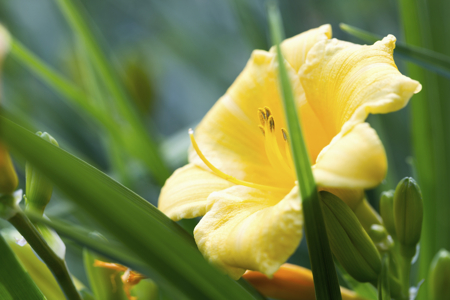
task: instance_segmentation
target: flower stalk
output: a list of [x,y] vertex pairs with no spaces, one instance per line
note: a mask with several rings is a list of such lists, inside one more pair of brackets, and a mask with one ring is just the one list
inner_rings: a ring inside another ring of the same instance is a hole
[[35,227],[24,213],[16,206],[16,213],[10,218],[8,220],[19,232],[23,236],[33,249],[38,256],[45,262],[49,269],[53,274],[68,300],[80,300],[82,299],[73,282],[64,259],[60,258],[50,247]]
[[299,119],[295,105],[293,92],[291,87],[284,60],[281,51],[280,44],[283,39],[283,32],[280,14],[275,2],[271,1],[268,8],[271,36],[273,42],[276,46],[279,67],[279,77],[284,107],[288,126],[289,136],[289,140],[295,168],[304,211],[305,226],[305,230],[314,280],[316,299],[342,299],[338,281],[325,226],[316,185],[312,172],[311,165],[301,129]]

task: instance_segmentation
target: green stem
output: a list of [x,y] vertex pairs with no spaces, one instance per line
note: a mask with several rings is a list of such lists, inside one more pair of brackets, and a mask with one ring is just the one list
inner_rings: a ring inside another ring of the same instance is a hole
[[77,290],[71,278],[65,260],[58,257],[54,251],[50,247],[25,214],[20,209],[15,215],[8,220],[19,232],[23,236],[33,249],[46,264],[56,279],[67,299],[72,300],[80,300],[82,299]]
[[410,278],[411,264],[411,258],[408,258],[404,256],[401,256],[400,267],[400,281],[402,292],[404,299],[409,299]]
[[354,212],[364,229],[368,232],[373,224],[377,224],[381,225],[381,218],[378,214],[371,206],[366,199],[362,199],[364,200],[354,209]]

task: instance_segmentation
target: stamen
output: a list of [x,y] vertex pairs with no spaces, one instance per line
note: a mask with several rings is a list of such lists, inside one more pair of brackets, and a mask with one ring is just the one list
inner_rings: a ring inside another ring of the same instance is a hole
[[[265,135],[265,147],[267,156],[272,166],[277,167],[281,167],[284,171],[293,176],[295,175],[293,170],[290,166],[286,161],[286,160],[281,153],[278,145],[277,138],[275,134],[275,123],[274,119],[272,115],[270,115],[266,124],[265,129],[266,134]],[[269,112],[271,111],[267,108],[266,108]]]
[[218,169],[208,161],[199,148],[197,143],[196,142],[193,133],[195,132],[191,129],[189,129],[189,133],[192,145],[194,148],[197,154],[200,158],[215,174],[224,179],[236,184],[258,189],[274,191],[284,191],[286,190],[280,188],[269,186],[257,184],[240,180],[230,175],[224,173]]
[[281,129],[283,138],[286,142],[288,140],[288,136],[287,131],[283,128]]
[[261,125],[258,126],[261,131],[263,135],[264,137],[265,135],[265,130],[263,126]]
[[264,106],[264,108],[266,112],[266,117],[268,120],[269,116],[273,115],[272,114],[270,108],[266,106],[265,108]]
[[269,128],[272,133],[275,129],[275,124],[273,116],[270,116],[268,121],[269,123]]
[[258,116],[260,120],[260,124],[263,126],[265,125],[266,115],[264,110],[260,108],[258,110]]

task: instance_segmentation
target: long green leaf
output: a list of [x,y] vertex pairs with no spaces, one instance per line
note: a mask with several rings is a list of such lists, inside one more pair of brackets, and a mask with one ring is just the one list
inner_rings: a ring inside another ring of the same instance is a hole
[[12,37],[11,42],[11,56],[26,67],[33,73],[41,79],[53,89],[67,99],[71,101],[72,104],[81,108],[95,119],[107,126],[112,126],[111,121],[104,117],[102,113],[91,105],[92,99],[62,75],[47,65],[23,45]]
[[[395,52],[398,56],[447,78],[450,78],[450,57],[427,49],[399,42],[397,42]],[[382,39],[382,36],[371,33],[346,24],[340,24],[340,28],[344,31],[367,42],[372,43]]]
[[45,297],[30,277],[10,248],[1,234],[0,235],[0,299],[7,300],[21,299],[38,300],[46,299]]
[[[429,267],[434,256],[441,248],[450,249],[450,241],[448,233],[450,229],[450,201],[450,187],[448,183],[450,179],[450,121],[448,117],[449,107],[450,83],[448,79],[436,75],[410,63],[408,69],[409,76],[421,82],[424,89],[412,100],[411,119],[415,165],[417,169],[418,181],[422,191],[424,202],[424,215],[420,246],[419,269],[417,282],[427,278]],[[406,42],[411,45],[448,55],[450,51],[448,40],[442,33],[450,30],[447,13],[450,9],[450,1],[443,1],[399,0],[401,21]],[[419,290],[418,299],[424,300],[429,298],[428,289],[428,281],[425,280],[424,284]]]
[[284,59],[281,52],[280,45],[284,35],[282,27],[281,18],[280,14],[275,2],[271,1],[269,7],[269,17],[272,41],[276,45],[279,68],[279,76],[283,99],[284,106],[288,127],[291,147],[301,195],[305,222],[305,230],[314,280],[315,291],[317,299],[341,299],[339,284],[331,252],[316,185],[312,172],[311,165],[301,130],[293,93],[286,68]]
[[55,0],[75,33],[84,44],[95,68],[115,102],[116,108],[115,113],[122,115],[126,123],[121,126],[122,135],[124,146],[134,155],[143,161],[161,185],[163,184],[170,174],[169,170],[162,160],[156,144],[150,137],[143,124],[140,117],[132,106],[113,67],[102,50],[95,37],[80,6],[75,4],[72,0]]
[[101,224],[114,236],[132,253],[143,262],[148,274],[167,292],[178,299],[255,299],[253,295],[237,283],[208,264],[192,242],[192,238],[162,213],[144,200],[103,173],[59,148],[55,147],[37,136],[5,118],[0,116],[1,138],[9,147],[35,166],[49,178],[80,208]]
[[34,282],[45,296],[49,300],[60,300],[65,298],[64,294],[62,291],[53,275],[45,264],[35,254],[29,244],[22,246],[18,245],[16,241],[16,231],[11,231],[3,231],[4,236],[11,249],[20,260],[22,264],[29,274]]

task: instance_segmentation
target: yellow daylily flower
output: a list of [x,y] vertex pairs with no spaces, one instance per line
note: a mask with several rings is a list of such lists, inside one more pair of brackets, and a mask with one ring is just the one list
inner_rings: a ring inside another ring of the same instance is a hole
[[[302,237],[302,212],[291,155],[288,145],[288,137],[278,82],[276,53],[273,48],[269,51],[255,50],[245,68],[232,85],[202,120],[195,133],[195,138],[191,135],[193,146],[189,151],[189,164],[177,170],[166,182],[159,199],[159,208],[173,220],[204,216],[194,230],[195,239],[200,250],[209,261],[237,280],[247,270],[256,270],[270,276],[293,254]],[[286,40],[281,45],[294,93],[315,179],[320,189],[325,189],[337,195],[354,209],[362,202],[363,190],[378,185],[386,175],[387,161],[384,149],[375,131],[364,121],[369,113],[387,113],[404,107],[412,95],[422,89],[419,83],[399,73],[392,56],[396,38],[390,35],[371,46],[358,45],[331,38],[331,25],[324,25]]]

